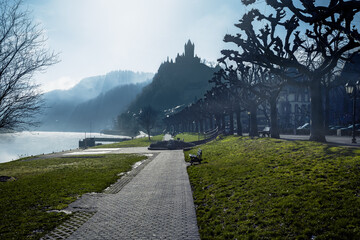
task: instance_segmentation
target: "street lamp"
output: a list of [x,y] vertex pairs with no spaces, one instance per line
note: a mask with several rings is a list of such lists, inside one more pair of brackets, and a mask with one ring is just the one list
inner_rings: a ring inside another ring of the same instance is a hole
[[248,125],[249,131],[249,135],[250,137],[250,133],[251,119],[251,112],[250,111],[246,112],[248,113],[248,121],[249,119]]
[[353,114],[352,118],[353,122],[352,137],[352,143],[357,143],[356,140],[356,134],[355,123],[356,117],[355,119],[356,111],[356,101],[357,95],[360,90],[360,81],[357,81],[355,85],[348,83],[345,85],[345,89],[349,96],[353,98]]

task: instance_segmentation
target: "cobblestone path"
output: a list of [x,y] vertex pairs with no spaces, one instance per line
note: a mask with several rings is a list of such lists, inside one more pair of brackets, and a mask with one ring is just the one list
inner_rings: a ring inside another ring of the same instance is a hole
[[142,170],[127,184],[117,194],[96,194],[94,197],[88,196],[77,204],[84,204],[83,208],[95,213],[92,217],[72,234],[68,239],[199,239],[196,217],[190,185],[186,169],[186,165],[182,151],[162,151]]

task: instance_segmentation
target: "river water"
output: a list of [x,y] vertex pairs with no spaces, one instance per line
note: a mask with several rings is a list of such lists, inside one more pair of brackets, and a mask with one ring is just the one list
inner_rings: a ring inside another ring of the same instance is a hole
[[[34,155],[45,154],[55,152],[59,152],[78,148],[78,144],[79,140],[85,138],[85,134],[86,133],[72,132],[44,132],[38,131],[36,132],[28,132],[12,133],[0,134],[0,162],[6,162],[28,156]],[[98,133],[87,133],[86,137],[125,137],[123,136],[118,136],[106,135]]]

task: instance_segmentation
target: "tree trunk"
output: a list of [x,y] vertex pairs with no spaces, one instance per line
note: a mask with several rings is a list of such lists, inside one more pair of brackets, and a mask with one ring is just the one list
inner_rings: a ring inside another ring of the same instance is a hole
[[326,142],[324,130],[324,123],[323,108],[321,92],[321,83],[317,79],[313,79],[311,84],[310,85],[311,107],[311,116],[310,125],[311,123],[310,132],[310,140],[313,141],[322,142]]
[[277,96],[272,96],[269,101],[270,107],[270,120],[271,126],[270,131],[272,139],[273,138],[280,138],[279,133],[278,125],[277,112]]
[[234,135],[234,113],[231,111],[229,115],[230,119],[230,128],[229,133],[230,135]]
[[201,119],[199,120],[200,124],[200,132],[203,133],[204,131],[204,124],[202,123],[204,123],[203,119]]
[[147,128],[148,136],[149,141],[151,141],[150,134],[150,128]]
[[250,109],[250,131],[249,136],[253,137],[258,136],[258,132],[257,117],[257,106],[252,106]]
[[224,133],[225,131],[225,114],[221,114],[221,123],[222,121],[221,129]]
[[213,117],[214,116],[210,115],[209,122],[210,126],[209,130],[213,129]]
[[220,120],[220,116],[221,115],[217,114],[215,116],[215,123],[216,127],[220,130],[221,129]]
[[329,94],[330,90],[328,87],[325,87],[325,117],[324,124],[325,132],[328,132],[329,127],[330,113],[330,98]]
[[239,108],[237,111],[236,109],[236,114],[237,130],[237,134],[238,136],[242,136],[243,135],[242,132],[241,116],[241,112]]

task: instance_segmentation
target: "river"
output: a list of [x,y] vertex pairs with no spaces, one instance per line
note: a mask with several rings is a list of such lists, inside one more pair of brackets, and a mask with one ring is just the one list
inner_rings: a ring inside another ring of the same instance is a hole
[[[45,154],[55,152],[59,152],[78,148],[78,144],[79,140],[85,138],[85,134],[86,133],[72,132],[46,132],[38,131],[30,132],[24,131],[26,132],[0,134],[0,163],[18,159],[24,157],[34,155]],[[100,137],[98,136],[107,137],[125,137],[123,136],[118,136],[106,135],[98,133],[87,133],[86,137]]]

